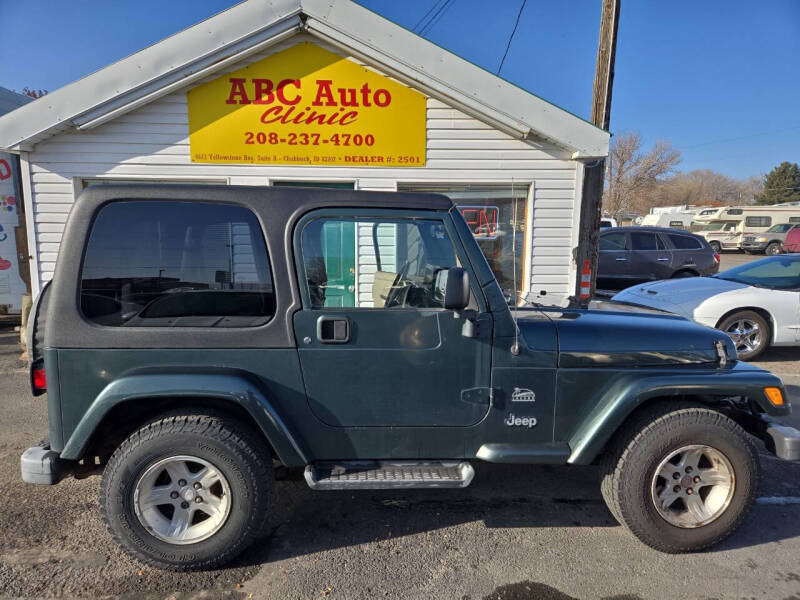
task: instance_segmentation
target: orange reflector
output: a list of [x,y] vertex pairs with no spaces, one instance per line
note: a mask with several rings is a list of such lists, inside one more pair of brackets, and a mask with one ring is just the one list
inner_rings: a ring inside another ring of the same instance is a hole
[[781,406],[784,404],[784,400],[782,392],[779,387],[765,387],[764,390],[765,394],[771,403],[776,406]]

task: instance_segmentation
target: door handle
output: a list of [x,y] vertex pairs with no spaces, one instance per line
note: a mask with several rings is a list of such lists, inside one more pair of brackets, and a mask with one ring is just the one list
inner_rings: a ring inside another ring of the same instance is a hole
[[617,262],[622,262],[627,261],[627,258],[621,257],[619,257],[615,259]]
[[317,337],[320,342],[327,344],[344,344],[349,342],[350,338],[350,323],[347,317],[320,316],[317,321]]
[[671,260],[667,257],[662,257],[657,259],[659,261],[665,262]]

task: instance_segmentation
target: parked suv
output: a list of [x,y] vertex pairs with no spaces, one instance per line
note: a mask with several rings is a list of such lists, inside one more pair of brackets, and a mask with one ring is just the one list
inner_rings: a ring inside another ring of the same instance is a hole
[[782,251],[784,243],[790,231],[794,229],[800,229],[800,223],[786,223],[773,226],[762,234],[749,234],[742,237],[741,249],[748,253],[763,253],[767,255],[774,255],[778,254]]
[[49,440],[28,449],[20,458],[24,481],[51,485],[80,466],[103,465],[100,506],[113,538],[135,557],[157,567],[179,570],[211,568],[231,560],[265,532],[277,501],[273,465],[303,469],[307,485],[319,491],[469,486],[474,474],[472,462],[567,465],[601,463],[603,494],[613,515],[647,545],[668,552],[694,551],[719,542],[740,523],[755,498],[760,460],[748,432],[760,437],[779,458],[800,459],[800,432],[768,420],[791,411],[784,387],[776,375],[738,362],[732,341],[725,333],[645,309],[600,311],[534,307],[510,308],[466,222],[450,200],[440,195],[227,186],[97,186],[83,191],[67,220],[54,277],[32,308],[30,348],[34,394],[48,393]]
[[601,230],[599,240],[599,258],[597,278],[597,288],[603,290],[620,290],[633,285],[652,281],[677,277],[706,276],[715,274],[719,269],[720,257],[703,237],[687,232],[666,228],[644,227],[621,227],[610,230]]

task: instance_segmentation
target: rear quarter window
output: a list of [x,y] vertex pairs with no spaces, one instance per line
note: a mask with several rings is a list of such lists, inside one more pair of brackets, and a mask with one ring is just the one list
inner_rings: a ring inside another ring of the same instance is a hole
[[668,237],[675,249],[682,250],[689,250],[702,249],[703,247],[702,243],[696,238],[684,235],[669,234]]
[[81,271],[80,300],[82,313],[89,320],[100,325],[124,327],[166,326],[171,327],[245,327],[265,324],[275,314],[275,300],[269,261],[262,231],[257,219],[249,209],[233,205],[197,202],[135,201],[115,201],[101,208],[92,226]]

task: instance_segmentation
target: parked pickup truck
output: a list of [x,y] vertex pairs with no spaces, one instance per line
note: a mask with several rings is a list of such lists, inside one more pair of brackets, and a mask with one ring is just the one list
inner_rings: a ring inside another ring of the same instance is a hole
[[760,463],[751,433],[783,459],[800,459],[800,432],[770,420],[791,411],[784,387],[776,376],[738,361],[729,336],[659,312],[509,306],[468,226],[448,198],[438,195],[289,188],[109,185],[88,188],[77,200],[66,224],[55,274],[34,306],[30,345],[33,394],[48,393],[49,439],[27,450],[20,459],[24,481],[49,485],[85,465],[104,465],[99,504],[112,536],[131,554],[149,564],[172,570],[211,568],[231,560],[263,533],[277,501],[274,465],[304,469],[306,483],[315,490],[465,488],[473,480],[473,462],[568,465],[600,464],[602,492],[613,515],[645,544],[665,552],[695,551],[721,541],[742,521],[756,494]]

